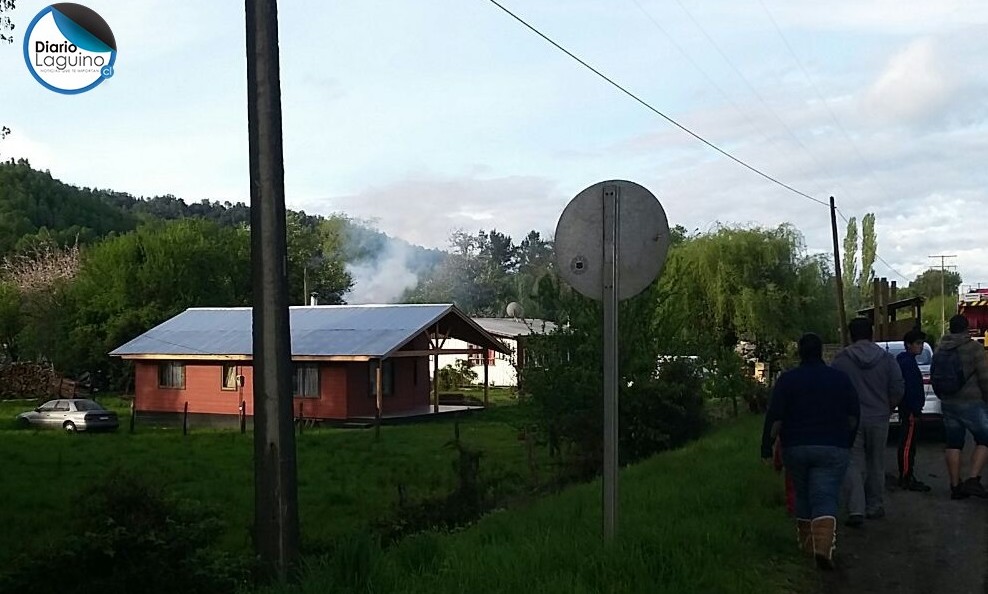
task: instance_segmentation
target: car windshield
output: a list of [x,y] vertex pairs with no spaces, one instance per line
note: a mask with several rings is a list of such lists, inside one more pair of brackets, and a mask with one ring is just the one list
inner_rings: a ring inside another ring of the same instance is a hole
[[[917,363],[920,365],[930,365],[932,361],[932,351],[928,345],[924,345],[924,349],[917,357]],[[882,344],[883,347],[894,356],[896,356],[900,353],[905,351],[905,345],[900,342],[898,343],[890,343]]]
[[75,401],[77,411],[102,411],[106,409],[96,402],[89,400],[79,400]]

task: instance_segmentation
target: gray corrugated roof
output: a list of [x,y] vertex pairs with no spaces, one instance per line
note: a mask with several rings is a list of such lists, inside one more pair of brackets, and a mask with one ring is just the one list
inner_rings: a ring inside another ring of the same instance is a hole
[[[381,357],[388,354],[452,311],[465,318],[450,304],[402,304],[397,305],[302,306],[290,307],[290,322],[293,356],[354,356]],[[252,310],[248,307],[234,308],[191,308],[112,351],[109,355],[252,355]]]
[[488,332],[496,336],[513,338],[519,336],[525,336],[531,334],[546,334],[552,332],[555,328],[555,323],[539,319],[492,318],[473,318],[475,322]]

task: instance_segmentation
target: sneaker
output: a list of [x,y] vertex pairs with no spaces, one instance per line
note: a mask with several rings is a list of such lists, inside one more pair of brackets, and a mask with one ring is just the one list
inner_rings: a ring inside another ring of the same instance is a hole
[[880,519],[885,517],[885,512],[884,508],[879,508],[872,512],[868,512],[865,517],[870,520],[876,519]]
[[864,515],[860,514],[850,514],[844,524],[849,527],[859,527],[863,525],[864,521]]
[[921,492],[929,492],[932,488],[928,485],[914,478],[913,479],[907,480],[903,482],[903,488],[910,491]]
[[965,493],[969,496],[973,496],[981,498],[988,498],[988,493],[982,485],[979,477],[971,477],[959,485],[959,490]]
[[963,489],[963,483],[956,485],[951,487],[951,500],[960,500],[969,498],[969,493]]

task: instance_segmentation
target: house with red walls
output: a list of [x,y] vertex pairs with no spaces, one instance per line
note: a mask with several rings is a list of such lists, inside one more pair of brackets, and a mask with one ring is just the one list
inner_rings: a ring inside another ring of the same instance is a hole
[[[509,354],[508,347],[451,304],[398,304],[390,305],[314,305],[289,307],[293,370],[292,394],[295,416],[308,419],[342,421],[401,417],[441,413],[437,388],[430,380],[430,362],[434,369],[440,355],[493,351]],[[252,309],[248,307],[190,308],[119,347],[109,354],[134,362],[135,409],[139,418],[167,418],[183,414],[187,407],[189,415],[208,421],[237,420],[242,410],[249,419],[253,414],[252,381]],[[448,339],[474,346],[469,349],[444,348]]]

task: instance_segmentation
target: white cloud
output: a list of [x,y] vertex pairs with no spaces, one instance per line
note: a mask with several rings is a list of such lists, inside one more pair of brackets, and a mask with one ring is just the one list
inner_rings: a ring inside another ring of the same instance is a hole
[[892,58],[885,70],[864,96],[865,107],[872,117],[879,118],[891,124],[906,123],[926,118],[946,105],[958,85],[952,78],[950,70],[939,55],[933,39],[925,38],[912,43]]

